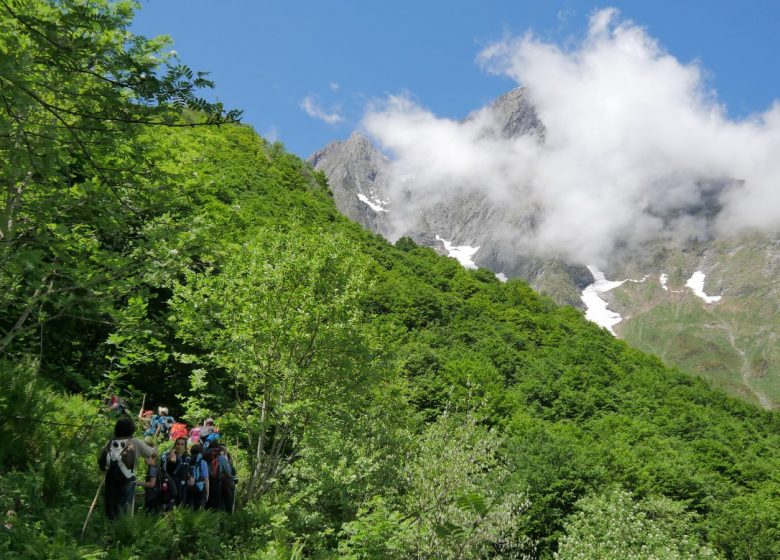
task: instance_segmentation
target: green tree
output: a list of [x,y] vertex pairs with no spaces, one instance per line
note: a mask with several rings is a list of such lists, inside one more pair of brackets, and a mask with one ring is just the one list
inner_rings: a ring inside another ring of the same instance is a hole
[[615,488],[601,494],[588,496],[578,502],[579,511],[566,522],[566,534],[560,542],[559,551],[555,557],[560,560],[692,560],[715,559],[720,557],[711,548],[701,545],[693,527],[694,516],[686,511],[684,505],[664,497],[652,498],[634,502],[631,493]]
[[358,514],[358,520],[344,525],[345,540],[341,550],[347,558],[414,558],[461,559],[484,558],[525,558],[533,549],[529,540],[515,531],[528,503],[523,493],[508,487],[509,473],[499,452],[502,442],[497,433],[478,425],[473,414],[455,415],[444,413],[419,436],[403,471],[405,490],[394,509],[386,498],[378,496],[367,502]]
[[172,302],[177,330],[185,341],[206,350],[211,367],[225,372],[235,398],[235,409],[242,419],[249,448],[254,450],[250,459],[251,471],[246,493],[247,501],[263,493],[296,456],[308,427],[318,423],[331,424],[342,415],[339,409],[356,405],[354,397],[374,374],[364,332],[358,328],[362,318],[359,304],[369,286],[369,261],[354,251],[346,237],[319,230],[311,231],[295,228],[287,231],[265,230],[253,232],[246,244],[235,246],[217,270],[188,274],[185,284],[177,286]]
[[[240,115],[196,96],[196,90],[213,86],[204,73],[195,73],[177,60],[166,38],[146,39],[128,31],[136,3],[131,1],[87,0],[0,0],[0,309],[0,353],[25,347],[24,338],[34,332],[42,339],[44,324],[68,321],[110,326],[115,305],[136,287],[137,269],[122,253],[136,229],[154,207],[147,185],[155,164],[148,159],[141,133],[146,126],[192,126],[235,121]],[[180,116],[185,107],[197,111],[187,123]]]

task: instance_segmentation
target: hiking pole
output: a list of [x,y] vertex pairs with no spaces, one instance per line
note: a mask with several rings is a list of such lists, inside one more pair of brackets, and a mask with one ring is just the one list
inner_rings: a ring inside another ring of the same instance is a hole
[[81,534],[81,539],[83,539],[85,534],[88,523],[94,510],[98,500],[99,495],[105,483],[105,477],[102,477],[101,482],[98,488],[84,523]]

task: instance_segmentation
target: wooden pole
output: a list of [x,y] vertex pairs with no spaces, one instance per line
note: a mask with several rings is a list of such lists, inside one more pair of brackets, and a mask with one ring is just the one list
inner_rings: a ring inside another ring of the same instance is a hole
[[143,395],[142,404],[138,414],[138,418],[141,419],[144,410],[146,394]]
[[83,526],[80,539],[83,539],[85,534],[88,523],[95,508],[101,491],[105,483],[105,476],[103,476],[100,484],[95,495],[88,513]]

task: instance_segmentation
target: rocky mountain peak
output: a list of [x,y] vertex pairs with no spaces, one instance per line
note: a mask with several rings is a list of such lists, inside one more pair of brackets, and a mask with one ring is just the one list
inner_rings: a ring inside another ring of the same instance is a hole
[[523,135],[536,135],[543,139],[544,133],[544,126],[539,119],[535,108],[528,99],[528,91],[525,85],[512,90],[501,96],[487,106],[471,114],[466,120],[482,117],[486,117],[487,125],[484,131],[485,136],[499,136],[505,138],[512,138]]
[[340,212],[351,219],[376,232],[385,235],[391,230],[386,215],[389,211],[389,201],[387,195],[387,158],[362,134],[354,132],[347,140],[333,142],[321,150],[314,153],[308,160],[315,168],[324,172],[328,178],[336,205]]

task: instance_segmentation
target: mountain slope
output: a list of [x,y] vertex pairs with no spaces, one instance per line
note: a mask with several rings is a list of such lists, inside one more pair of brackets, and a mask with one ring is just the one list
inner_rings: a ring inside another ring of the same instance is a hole
[[[712,382],[715,386],[767,408],[780,406],[780,351],[777,344],[780,295],[772,280],[780,254],[777,237],[756,233],[733,237],[715,236],[711,230],[701,238],[681,242],[664,239],[646,242],[639,248],[617,249],[609,256],[605,271],[609,280],[650,278],[645,283],[627,282],[599,296],[618,322],[613,331],[624,340],[663,358],[666,362]],[[542,258],[517,246],[517,239],[534,231],[538,217],[533,206],[523,207],[497,204],[478,191],[455,183],[448,186],[446,199],[421,206],[413,201],[416,177],[401,177],[401,185],[395,184],[393,162],[382,156],[369,140],[356,134],[336,151],[330,146],[309,159],[313,165],[326,173],[340,212],[392,240],[404,235],[441,253],[459,258],[465,252],[472,256],[464,264],[488,268],[503,278],[522,277],[537,290],[552,297],[557,303],[585,309],[581,291],[595,280],[583,265],[554,257]],[[490,138],[533,137],[543,143],[546,132],[523,88],[517,88],[469,116],[465,122],[480,123],[482,134]],[[660,220],[677,220],[684,214],[710,224],[720,212],[718,197],[728,185],[722,181],[700,184],[700,198],[670,215],[659,209],[654,211]],[[360,169],[365,183],[372,177],[374,197],[394,201],[380,213],[358,200],[356,185],[344,178],[344,169],[352,169],[358,161],[365,163]],[[697,270],[705,273],[708,293],[723,295],[723,302],[706,303],[684,284]],[[671,289],[660,286],[660,275],[668,275]]]

